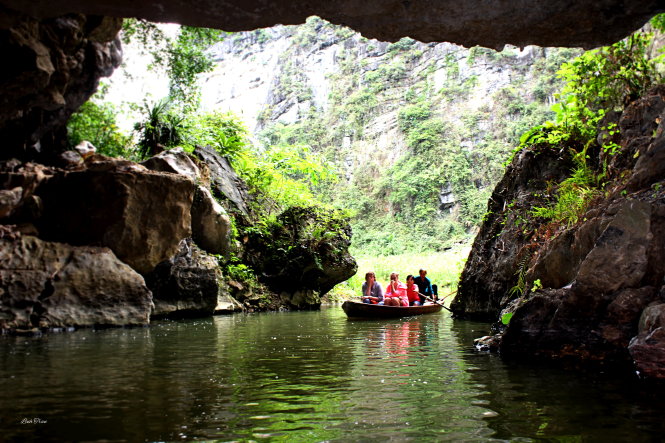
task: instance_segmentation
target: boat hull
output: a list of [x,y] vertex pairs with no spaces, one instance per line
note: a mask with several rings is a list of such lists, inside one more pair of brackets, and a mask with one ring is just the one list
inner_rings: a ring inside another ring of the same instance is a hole
[[440,312],[443,307],[439,304],[428,304],[421,306],[415,306],[403,307],[367,304],[359,302],[350,301],[346,301],[342,304],[342,308],[349,318],[396,318]]

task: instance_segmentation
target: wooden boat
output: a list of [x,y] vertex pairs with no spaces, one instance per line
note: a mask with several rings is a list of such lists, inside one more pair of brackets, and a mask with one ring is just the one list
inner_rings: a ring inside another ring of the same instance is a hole
[[346,301],[342,304],[342,308],[349,318],[396,318],[440,312],[444,306],[436,303],[427,303],[421,306],[414,306],[404,307],[369,304],[353,301]]

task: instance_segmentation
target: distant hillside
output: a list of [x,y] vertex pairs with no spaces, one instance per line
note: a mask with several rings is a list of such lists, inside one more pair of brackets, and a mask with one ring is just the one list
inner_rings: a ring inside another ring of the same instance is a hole
[[393,44],[363,38],[359,34],[313,17],[304,25],[272,28],[236,34],[211,49],[217,68],[201,80],[204,108],[232,110],[242,116],[263,145],[304,144],[323,154],[338,166],[342,180],[332,189],[323,190],[330,202],[355,211],[354,246],[364,251],[389,252],[408,245],[412,249],[443,249],[476,227],[483,216],[489,194],[523,131],[550,118],[549,108],[560,85],[555,76],[559,66],[581,52],[575,49],[507,48],[500,52],[478,47],[467,49],[447,43],[424,44],[407,38]]
[[486,210],[486,202],[522,132],[550,118],[549,108],[560,85],[555,75],[560,64],[580,53],[579,49],[507,48],[500,52],[478,47],[467,49],[447,43],[425,44],[406,38],[392,44],[367,39],[354,32],[313,17],[301,26],[282,26],[231,35],[210,49],[216,68],[200,78],[202,108],[209,110],[230,110],[242,118],[253,133],[259,150],[282,145],[307,145],[336,165],[340,179],[335,185],[319,189],[323,201],[352,210],[355,252],[388,253],[403,250],[441,250],[474,232]]

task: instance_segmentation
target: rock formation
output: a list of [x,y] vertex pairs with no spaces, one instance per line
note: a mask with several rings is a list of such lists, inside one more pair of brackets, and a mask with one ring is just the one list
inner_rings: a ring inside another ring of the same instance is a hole
[[117,36],[122,24],[122,19],[76,14],[62,15],[41,21],[2,9],[0,13],[0,48],[6,60],[6,65],[0,78],[0,136],[3,141],[3,147],[0,151],[0,159],[19,158],[26,160],[52,161],[55,154],[65,149],[65,125],[70,116],[95,92],[100,77],[110,75],[121,62],[120,42]]
[[280,294],[282,299],[292,306],[301,307],[319,306],[321,302],[320,298],[337,284],[353,276],[357,270],[356,262],[348,253],[351,235],[349,224],[335,214],[324,214],[314,208],[303,208],[295,207],[289,209],[279,216],[274,224],[265,232],[250,234],[245,249],[247,258],[259,275],[259,280],[265,283],[272,290]]
[[[149,274],[157,265],[174,257],[182,261],[179,241],[191,236],[192,207],[196,186],[192,180],[178,174],[151,171],[133,162],[94,155],[71,164],[69,170],[12,160],[4,163],[0,173],[0,181],[6,189],[0,191],[0,221],[4,237],[0,264],[3,320],[0,328],[9,328],[147,324],[151,315],[152,295],[140,274]],[[178,275],[180,286],[187,288],[182,276],[198,266],[208,273],[213,272],[210,263],[201,260],[184,271],[171,272]],[[172,309],[192,310],[191,295],[176,293],[171,298],[181,295],[184,299]],[[218,303],[216,291],[207,314],[214,312]],[[158,314],[168,311],[160,299]],[[222,242],[228,250],[228,228]],[[69,151],[72,159],[78,154]],[[217,270],[217,261],[210,258]]]
[[306,0],[262,2],[230,1],[203,1],[163,0],[147,3],[124,0],[100,0],[93,2],[78,0],[36,0],[29,2],[21,0],[2,0],[4,6],[38,17],[51,17],[70,12],[126,17],[139,17],[158,22],[175,22],[187,25],[237,31],[269,27],[276,24],[302,24],[308,16],[317,15],[333,23],[349,26],[369,38],[394,41],[406,36],[422,41],[449,41],[468,46],[480,45],[488,47],[500,48],[507,43],[522,46],[533,44],[544,46],[577,46],[592,47],[615,42],[640,27],[653,15],[664,10],[662,3],[655,0],[572,2],[564,0],[487,2],[482,0],[422,2],[395,0],[373,0],[361,2],[310,2]]
[[501,308],[507,303],[507,292],[515,283],[515,275],[520,263],[529,252],[525,248],[531,240],[524,235],[520,226],[520,209],[537,206],[537,200],[534,195],[545,191],[548,182],[559,182],[568,176],[573,163],[567,151],[555,151],[537,146],[522,151],[515,157],[489,199],[486,219],[475,239],[472,250],[460,279],[458,295],[451,304],[451,308],[458,314],[468,318],[485,321],[495,321]]
[[204,170],[203,175],[214,196],[218,198],[229,212],[243,216],[249,216],[249,211],[248,206],[249,198],[247,186],[238,176],[229,163],[228,160],[219,154],[212,147],[197,147],[194,152],[195,157],[199,159]]
[[220,311],[231,312],[242,308],[229,294],[228,288],[217,260],[200,249],[189,239],[185,239],[180,244],[180,248],[175,256],[157,265],[155,269],[146,276],[146,283],[152,292],[155,306],[152,315],[158,317],[171,316],[206,316]]
[[86,161],[86,169],[57,174],[41,183],[34,193],[43,201],[43,213],[35,223],[42,238],[77,245],[100,245],[110,247],[118,257],[141,273],[149,272],[160,262],[171,257],[177,252],[179,242],[184,238],[191,236],[191,208],[196,186],[192,181],[180,175],[150,171],[132,162],[114,160],[98,155]]
[[[633,363],[642,375],[662,377],[665,365],[662,314],[665,304],[663,288],[665,273],[665,258],[662,247],[665,242],[665,186],[662,162],[642,160],[658,158],[665,149],[665,86],[653,88],[650,94],[627,107],[619,121],[621,150],[612,158],[606,158],[610,176],[618,178],[606,197],[597,199],[580,221],[557,233],[542,231],[528,238],[520,237],[519,204],[527,207],[544,191],[538,180],[525,182],[519,178],[530,174],[522,157],[535,154],[530,150],[516,158],[490,201],[490,209],[495,210],[484,224],[475,243],[464,271],[458,295],[452,306],[455,315],[492,318],[513,312],[499,346],[500,352],[505,355],[581,360],[629,367]],[[508,242],[510,235],[517,240]]]
[[104,325],[109,326],[134,325],[148,324],[152,306],[152,296],[141,276],[121,261],[107,248],[86,246],[76,247],[60,243],[42,241],[35,237],[16,235],[12,239],[5,230],[5,238],[0,240],[0,329],[59,328],[63,327]]
[[[201,160],[198,165],[183,150],[175,150],[143,163],[148,166],[178,173],[152,170],[130,161],[93,154],[84,159],[74,151],[65,152],[66,167],[47,166],[13,160],[0,163],[0,290],[0,329],[24,329],[78,326],[147,324],[151,315],[157,317],[203,316],[223,312],[319,306],[323,294],[355,272],[355,262],[348,254],[350,229],[346,220],[309,209],[293,209],[278,217],[276,226],[264,235],[255,235],[242,246],[234,245],[234,264],[241,259],[258,271],[264,287],[248,274],[249,286],[230,280],[237,301],[232,295],[223,270],[232,253],[230,217],[205,186],[195,184],[192,178],[207,176],[213,184],[223,182],[222,195],[243,196],[244,184],[225,159],[212,150],[206,154],[213,159],[213,168],[223,164],[225,169],[211,169]],[[248,231],[264,232],[251,226],[257,221],[237,211]]]
[[[197,244],[209,253],[228,256],[230,249],[230,219],[225,209],[216,201],[207,187],[197,184],[191,209],[191,225],[192,237]],[[202,173],[189,155],[180,148],[176,148],[161,153],[143,162],[143,165],[152,170],[176,173],[184,176],[194,181],[200,181]],[[237,184],[239,179],[227,162],[228,172],[234,179],[232,183]],[[223,159],[215,153],[211,153],[211,158],[215,158],[215,165]],[[205,162],[200,165],[208,170]],[[217,180],[224,180],[220,176]],[[227,192],[232,192],[230,187]]]

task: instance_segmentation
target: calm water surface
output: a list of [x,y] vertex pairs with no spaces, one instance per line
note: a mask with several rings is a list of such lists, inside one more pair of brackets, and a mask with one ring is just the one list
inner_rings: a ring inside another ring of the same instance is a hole
[[472,339],[487,333],[488,325],[452,320],[447,313],[397,320],[349,321],[338,306],[315,312],[279,313],[215,317],[206,320],[161,322],[139,329],[88,330],[37,337],[0,337],[0,441],[187,441],[196,440],[245,441],[559,441],[563,442],[660,441],[665,434],[665,389],[611,376],[596,376],[540,366],[504,363],[498,356],[474,352]]

